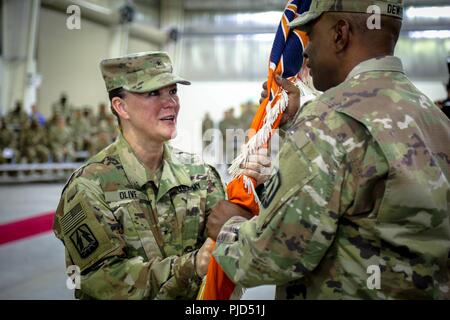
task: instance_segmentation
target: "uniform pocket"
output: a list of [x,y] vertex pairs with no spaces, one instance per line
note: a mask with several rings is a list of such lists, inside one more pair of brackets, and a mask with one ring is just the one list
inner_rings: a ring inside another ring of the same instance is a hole
[[258,220],[258,229],[263,229],[283,205],[288,202],[291,197],[298,193],[300,189],[316,176],[318,175],[318,171],[316,167],[311,165],[311,159],[315,158],[319,155],[312,144],[309,139],[304,139],[302,144],[299,145],[298,141],[294,141],[290,138],[287,138],[279,154],[279,163],[275,166],[270,179],[265,184],[263,193],[261,197],[261,208],[260,217]]
[[[137,200],[128,202],[128,203],[116,210],[115,216],[120,216],[123,228],[123,234],[127,247],[128,254],[131,256],[143,256],[147,261],[155,257],[162,257],[162,251],[161,253],[162,244],[163,243],[158,243],[158,228],[150,223],[149,209],[140,204],[139,200]],[[160,242],[163,240],[159,239]]]
[[206,190],[199,190],[194,192],[188,192],[186,196],[187,198],[186,206],[186,210],[184,218],[182,222],[182,229],[183,249],[185,253],[191,251],[196,247],[199,240],[203,240],[202,237],[203,231],[205,227],[205,217],[206,195]]

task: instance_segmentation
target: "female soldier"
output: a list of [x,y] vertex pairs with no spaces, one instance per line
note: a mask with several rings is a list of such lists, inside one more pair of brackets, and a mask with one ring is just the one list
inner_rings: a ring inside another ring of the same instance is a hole
[[[176,135],[177,116],[180,108],[177,93],[177,83],[191,84],[173,73],[171,62],[166,52],[147,52],[102,61],[101,70],[110,97],[112,110],[118,119],[121,132],[117,140],[92,158],[72,175],[63,191],[54,222],[54,230],[57,237],[63,241],[66,249],[66,263],[81,272],[81,287],[76,289],[75,297],[84,299],[190,299],[195,297],[211,256],[211,239],[206,240],[205,221],[210,209],[224,198],[223,185],[216,171],[193,155],[172,148],[167,142]],[[249,169],[245,173],[261,181],[261,176]]]

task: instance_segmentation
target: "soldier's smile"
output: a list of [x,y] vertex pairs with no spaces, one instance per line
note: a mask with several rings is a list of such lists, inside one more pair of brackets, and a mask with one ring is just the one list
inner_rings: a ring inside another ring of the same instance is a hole
[[176,117],[177,119],[176,115],[168,115],[170,116],[166,116],[159,119],[159,120],[165,122],[163,123],[172,124],[176,124]]

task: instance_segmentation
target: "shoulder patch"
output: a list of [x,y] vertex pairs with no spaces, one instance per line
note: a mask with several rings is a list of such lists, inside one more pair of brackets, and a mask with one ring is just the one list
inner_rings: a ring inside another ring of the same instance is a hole
[[300,143],[302,146],[301,150],[291,138],[287,138],[279,153],[279,164],[274,166],[274,172],[264,186],[263,194],[260,200],[262,209],[257,220],[259,229],[262,229],[278,211],[278,209],[288,202],[292,196],[293,196],[304,186],[318,174],[318,170],[315,166],[311,166],[309,157],[305,156],[304,150],[309,147],[312,143]]
[[86,258],[89,256],[98,248],[99,244],[96,238],[87,224],[81,224],[70,236],[70,238],[75,247],[82,258]]
[[267,208],[270,204],[276,193],[280,187],[281,183],[281,177],[279,171],[277,169],[276,173],[271,176],[266,185],[263,191],[261,199],[261,204],[263,208]]
[[114,235],[108,234],[108,230],[101,224],[96,216],[95,204],[90,202],[84,197],[84,193],[79,192],[72,201],[73,205],[64,210],[64,215],[59,218],[59,224],[61,231],[61,237],[73,263],[79,266],[82,272],[96,263],[105,257],[123,254],[121,242],[114,241]]
[[66,235],[67,234],[81,222],[85,219],[86,219],[86,214],[83,209],[81,205],[81,203],[79,203],[76,205],[60,219],[60,223],[63,231]]

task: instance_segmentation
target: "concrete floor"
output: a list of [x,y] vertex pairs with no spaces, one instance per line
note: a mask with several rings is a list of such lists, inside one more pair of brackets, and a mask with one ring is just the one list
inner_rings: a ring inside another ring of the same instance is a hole
[[[62,243],[56,239],[52,232],[51,232],[0,245],[0,299],[53,299],[73,299],[73,292],[66,287],[66,281],[64,257],[64,249]],[[0,185],[0,224],[11,222],[55,210],[59,199],[63,184],[42,183],[41,184]],[[264,286],[246,290],[242,298],[243,300],[254,299],[258,300],[273,299],[275,291],[273,286]]]
[[[49,232],[32,237],[0,245],[0,299],[73,299],[73,292],[66,288],[66,282],[63,245],[58,241],[53,233]],[[55,210],[63,184],[29,184],[27,185],[14,185],[0,186],[0,224],[22,219]]]

